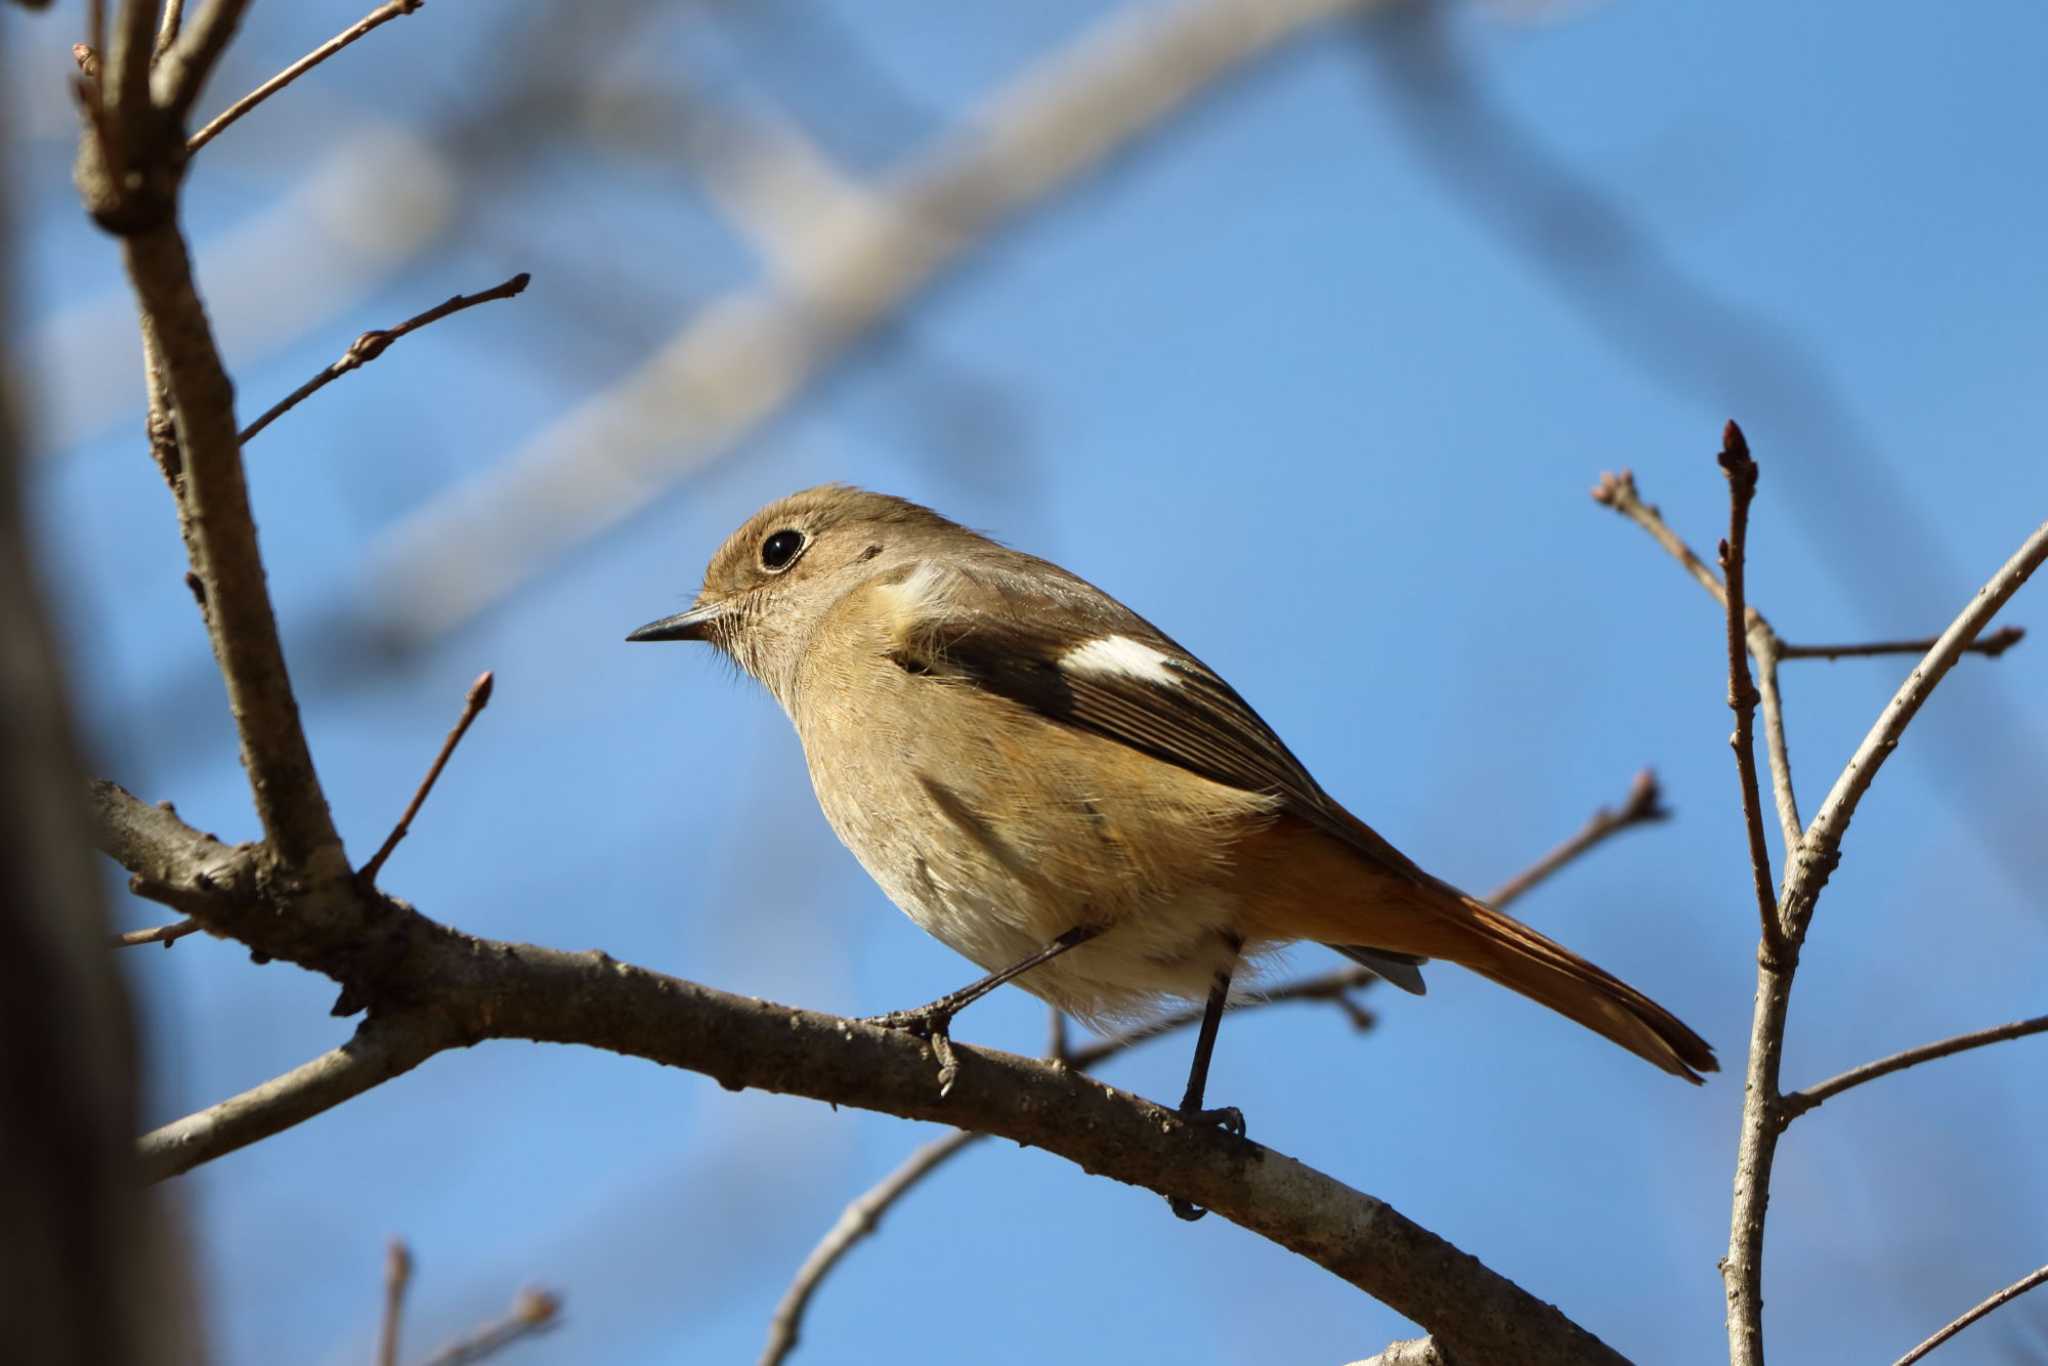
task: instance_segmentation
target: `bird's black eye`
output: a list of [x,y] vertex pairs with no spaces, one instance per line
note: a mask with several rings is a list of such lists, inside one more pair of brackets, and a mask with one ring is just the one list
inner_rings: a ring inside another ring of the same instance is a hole
[[785,528],[772,533],[761,543],[760,558],[763,568],[771,572],[779,572],[790,565],[805,545],[804,533],[792,528]]

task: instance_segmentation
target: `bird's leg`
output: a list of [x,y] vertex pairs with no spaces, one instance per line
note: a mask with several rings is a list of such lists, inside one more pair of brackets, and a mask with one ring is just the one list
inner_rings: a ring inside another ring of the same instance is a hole
[[863,1023],[909,1032],[930,1041],[940,1063],[941,1095],[949,1091],[957,1069],[950,1045],[950,1022],[958,1012],[1000,986],[1101,934],[1108,926],[1100,922],[1079,924],[1027,957],[919,1008],[863,1019]]
[[[1224,937],[1231,950],[1230,957],[1215,974],[1199,1029],[1186,1090],[1179,1111],[1182,1118],[1191,1122],[1214,1124],[1239,1137],[1246,1133],[1242,1112],[1235,1107],[1202,1109],[1211,1061],[1221,1019],[1226,1006],[1235,963],[1243,941],[1234,934]],[[1178,1197],[1169,1197],[1169,1205],[1176,1216],[1187,1221],[1198,1220],[1207,1213],[1206,1209]]]

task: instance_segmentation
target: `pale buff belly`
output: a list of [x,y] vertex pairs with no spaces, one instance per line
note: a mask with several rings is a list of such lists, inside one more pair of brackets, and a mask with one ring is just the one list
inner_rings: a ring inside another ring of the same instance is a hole
[[1266,799],[1209,783],[1149,759],[1106,775],[1088,746],[1104,744],[1036,721],[978,731],[972,742],[937,753],[929,727],[879,744],[836,743],[811,731],[803,734],[815,790],[830,825],[889,897],[926,931],[986,970],[999,970],[1027,957],[1081,922],[1107,922],[1105,933],[1016,979],[1024,989],[1083,1019],[1102,1020],[1144,1015],[1168,1000],[1201,1000],[1232,957],[1231,938],[1243,938],[1243,895],[1223,886],[1235,837],[1265,822]]

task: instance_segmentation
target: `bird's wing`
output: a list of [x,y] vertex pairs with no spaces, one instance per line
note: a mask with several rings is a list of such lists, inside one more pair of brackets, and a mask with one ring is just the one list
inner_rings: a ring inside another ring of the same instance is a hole
[[889,658],[907,672],[971,684],[1030,709],[1051,722],[1089,732],[1226,786],[1278,796],[1285,811],[1331,834],[1387,870],[1430,883],[1435,880],[1326,794],[1276,734],[1228,683],[1166,635],[1104,593],[1044,561],[1030,560],[1030,573],[988,573],[922,565],[902,576],[905,629],[898,633]]

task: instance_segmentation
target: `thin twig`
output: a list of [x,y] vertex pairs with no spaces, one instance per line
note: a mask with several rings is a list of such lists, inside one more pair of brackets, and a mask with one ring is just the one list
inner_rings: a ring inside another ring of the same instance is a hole
[[1530,867],[1495,890],[1488,899],[1495,907],[1502,907],[1516,899],[1597,844],[1614,834],[1635,824],[1662,821],[1669,818],[1670,812],[1662,803],[1662,793],[1653,770],[1644,769],[1637,775],[1623,804],[1617,808],[1599,808],[1579,831],[1545,855]]
[[[258,105],[311,69],[383,24],[417,11],[425,0],[390,0],[244,96],[190,137],[185,145],[188,153],[195,153],[225,129]],[[161,52],[167,45],[160,36],[158,46]]]
[[760,1366],[779,1366],[797,1347],[804,1311],[825,1277],[855,1244],[876,1232],[882,1214],[917,1183],[983,1135],[970,1131],[956,1130],[917,1148],[899,1167],[847,1206],[837,1221],[806,1258],[772,1315],[767,1341],[759,1358]]
[[358,875],[364,887],[373,886],[378,873],[406,834],[456,748],[480,712],[488,705],[494,687],[494,674],[486,670],[472,684],[466,695],[464,708],[398,821],[374,856],[363,867]]
[[508,1315],[481,1327],[463,1339],[448,1346],[427,1360],[424,1366],[462,1366],[483,1360],[516,1341],[546,1329],[559,1322],[560,1298],[544,1290],[528,1289],[521,1291]]
[[445,317],[487,302],[515,297],[530,284],[531,274],[522,272],[495,287],[472,295],[457,295],[389,329],[367,331],[356,339],[342,356],[249,424],[238,436],[245,447],[261,431],[292,408],[337,379],[379,357],[395,340]]
[[1894,1366],[1911,1366],[1963,1330],[2000,1307],[2048,1281],[2048,1265],[2043,1267],[1989,1297],[1943,1328],[1898,1359]]
[[183,0],[164,0],[163,8],[156,41],[153,49],[152,60],[159,60],[168,52],[178,36],[182,24]]
[[1910,1067],[1988,1045],[2048,1032],[2048,1014],[1921,1045],[1851,1069],[1829,1079],[1785,1096],[1780,1120],[1786,1123],[1845,1091]]
[[[849,1204],[803,1262],[774,1312],[758,1366],[780,1366],[797,1347],[803,1315],[820,1284],[858,1244],[875,1233],[884,1214],[929,1174],[985,1134],[958,1129],[917,1149],[895,1170]],[[1653,771],[1639,772],[1619,809],[1599,808],[1581,830],[1493,891],[1487,900],[1502,909],[1557,871],[1612,836],[1632,826],[1668,818]],[[1373,1018],[1348,998],[1380,979],[1367,968],[1352,966],[1290,981],[1234,1004],[1238,1011],[1292,1002],[1335,1001],[1344,1007],[1355,1026],[1369,1027]],[[1053,1011],[1054,1029],[1050,1055],[1086,1072],[1132,1047],[1197,1024],[1205,1012],[1197,1006],[1121,1031],[1075,1052],[1064,1049],[1063,1014]]]
[[[249,0],[206,0],[166,49],[155,55],[155,70],[149,85],[156,104],[182,123],[238,26]],[[153,12],[153,4],[145,1],[143,7]]]
[[1720,579],[1664,521],[1658,508],[1641,500],[1631,470],[1624,469],[1617,474],[1604,472],[1590,493],[1594,499],[1627,517],[1648,532],[1710,594],[1725,606],[1726,594]]
[[[1775,800],[1787,861],[1803,830],[1798,821],[1778,680],[1777,661],[1784,657],[1786,648],[1766,619],[1754,606],[1745,606],[1743,632],[1759,673],[1758,692],[1764,716],[1767,750]],[[1642,501],[1631,472],[1625,469],[1618,474],[1604,473],[1591,492],[1594,500],[1611,507],[1645,530],[1726,610],[1728,594],[1720,578],[1664,521],[1657,507]]]
[[[1780,655],[1785,659],[1803,659],[1818,658],[1832,661],[1840,659],[1898,654],[1924,654],[1935,645],[1937,638],[1929,637],[1913,640],[1876,642],[1841,645],[1781,645]],[[1965,652],[1995,658],[2025,638],[2024,627],[2008,625],[1981,637],[1965,648]]]
[[114,935],[110,943],[116,948],[137,946],[152,943],[161,943],[167,948],[178,940],[200,930],[203,926],[195,919],[188,918],[174,923]]
[[1718,549],[1723,576],[1728,684],[1727,700],[1736,720],[1730,741],[1738,768],[1740,796],[1765,955],[1776,961],[1786,949],[1773,889],[1774,880],[1767,847],[1754,749],[1754,716],[1760,697],[1749,668],[1748,627],[1745,598],[1746,538],[1750,506],[1757,487],[1758,469],[1737,423],[1727,422],[1718,461],[1729,484],[1730,530]]
[[1912,670],[1868,732],[1806,831],[1784,899],[1787,923],[1802,940],[1816,901],[1840,858],[1840,846],[1859,803],[1918,711],[1970,644],[2048,556],[2048,522],[2042,522],[1977,593]]
[[1799,816],[1786,737],[1779,681],[1779,662],[1783,656],[1784,645],[1767,626],[1749,632],[1749,644],[1757,669],[1757,680],[1783,853],[1788,863],[1803,834],[1803,824]]
[[378,1366],[397,1366],[405,1297],[411,1281],[413,1262],[408,1246],[401,1240],[393,1238],[388,1247],[386,1264],[384,1305],[381,1319],[376,1360]]

